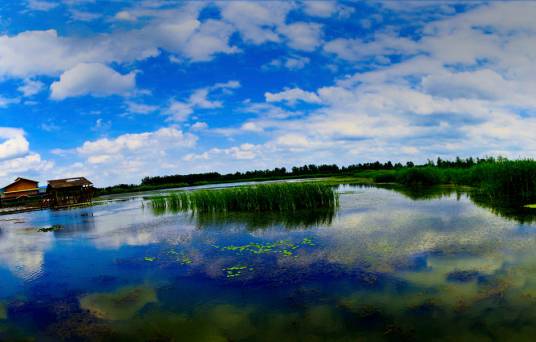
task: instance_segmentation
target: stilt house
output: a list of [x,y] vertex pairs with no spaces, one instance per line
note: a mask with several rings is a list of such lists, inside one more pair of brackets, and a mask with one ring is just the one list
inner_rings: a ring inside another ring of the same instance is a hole
[[53,208],[60,208],[78,204],[91,203],[95,190],[92,183],[84,177],[76,177],[74,178],[60,179],[48,181],[47,196],[50,202],[50,206]]

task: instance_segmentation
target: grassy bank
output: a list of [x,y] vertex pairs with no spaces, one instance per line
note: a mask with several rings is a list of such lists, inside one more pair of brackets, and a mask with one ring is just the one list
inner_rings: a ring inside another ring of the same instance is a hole
[[338,195],[331,185],[313,182],[305,183],[278,183],[210,190],[200,190],[188,192],[184,191],[175,192],[168,195],[150,197],[151,206],[157,211],[170,211],[175,212],[188,211],[205,213],[212,212],[293,212],[301,210],[306,210],[328,208],[336,208],[338,204]]
[[409,168],[404,168],[396,170],[384,170],[358,174],[362,177],[368,177],[377,183],[396,183],[411,187],[415,187],[450,184],[455,185],[472,186],[479,195],[487,197],[488,200],[508,202],[512,204],[532,203],[536,201],[536,162],[532,160],[500,160],[492,162],[478,164],[467,168],[445,168],[434,166],[429,166]]

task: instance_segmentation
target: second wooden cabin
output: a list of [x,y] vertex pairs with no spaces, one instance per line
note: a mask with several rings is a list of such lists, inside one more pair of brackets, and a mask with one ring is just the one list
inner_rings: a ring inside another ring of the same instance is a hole
[[66,207],[79,204],[90,203],[92,200],[95,190],[92,183],[84,177],[74,177],[76,178],[71,178],[51,180],[48,181],[47,194],[49,205],[53,208],[57,208]]

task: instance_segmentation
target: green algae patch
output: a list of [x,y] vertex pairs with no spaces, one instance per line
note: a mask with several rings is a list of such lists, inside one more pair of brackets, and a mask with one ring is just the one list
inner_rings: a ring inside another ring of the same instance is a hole
[[61,225],[57,225],[57,224],[49,227],[45,227],[41,228],[38,229],[39,232],[53,232],[63,230],[63,226]]
[[183,265],[188,265],[193,263],[191,262],[193,262],[189,256],[185,255],[180,259],[180,263]]
[[292,256],[293,254],[293,253],[285,249],[285,250],[282,251],[283,255],[288,256]]
[[247,270],[251,271],[254,269],[252,268],[248,268],[248,266],[244,265],[235,265],[237,266],[232,266],[225,268],[221,269],[224,271],[227,278],[233,278],[241,276],[243,272]]
[[144,260],[148,262],[153,262],[157,260],[157,258],[155,257],[151,257],[147,256],[143,258],[145,259]]
[[146,287],[129,287],[120,289],[115,292],[107,293],[96,293],[87,295],[80,298],[80,306],[98,318],[110,320],[125,320],[131,318],[147,304],[157,302],[156,292],[152,288]]
[[302,245],[315,246],[315,245],[312,240],[311,238],[304,238],[301,243]]
[[280,253],[286,256],[292,256],[296,250],[302,247],[309,246],[315,246],[311,238],[304,238],[301,242],[297,243],[293,243],[287,240],[280,240],[275,242],[259,243],[253,242],[243,245],[230,245],[221,247],[217,245],[212,245],[213,247],[218,249],[222,251],[227,251],[236,252],[239,254],[249,253],[254,254],[261,254]]
[[167,252],[167,253],[173,257],[175,257],[177,262],[178,262],[182,265],[189,265],[193,263],[193,261],[190,257],[190,256],[184,253],[179,252],[173,249],[172,249]]

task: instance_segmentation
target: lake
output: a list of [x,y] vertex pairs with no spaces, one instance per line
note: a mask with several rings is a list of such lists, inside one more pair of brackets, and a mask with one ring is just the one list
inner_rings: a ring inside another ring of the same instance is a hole
[[299,215],[247,214],[198,216],[182,213],[155,212],[141,195],[126,197],[91,207],[59,211],[40,211],[0,217],[0,340],[111,340],[115,341],[174,340],[202,341],[255,340],[277,341],[356,340],[532,340],[536,333],[536,224],[529,218],[475,204],[467,194],[453,190],[430,191],[423,195],[374,187],[340,186],[340,207],[337,212],[305,213]]

